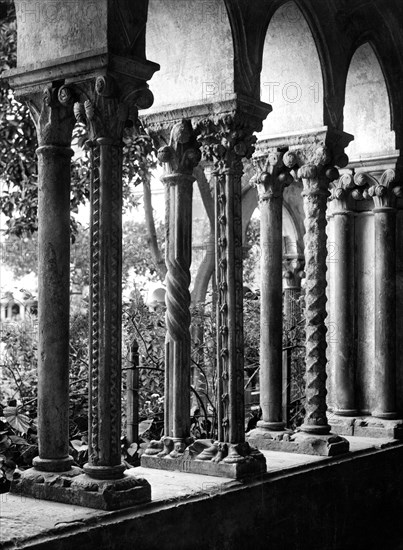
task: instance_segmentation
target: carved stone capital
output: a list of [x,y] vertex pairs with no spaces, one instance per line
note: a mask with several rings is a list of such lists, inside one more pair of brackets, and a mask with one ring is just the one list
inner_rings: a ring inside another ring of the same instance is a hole
[[257,155],[253,158],[253,162],[258,173],[255,185],[257,189],[259,197],[259,202],[265,202],[269,200],[281,198],[285,187],[289,186],[294,180],[293,176],[290,173],[291,168],[296,164],[296,158],[294,154],[282,151],[276,148],[272,148],[264,154]]
[[31,96],[28,102],[29,109],[36,128],[39,146],[46,146],[50,145],[64,147],[70,147],[75,120],[73,112],[73,105],[72,94],[64,86],[60,87],[50,85],[45,87],[42,93],[36,93]]
[[202,145],[202,152],[204,160],[213,162],[216,170],[221,172],[230,170],[241,174],[243,169],[242,158],[251,158],[257,138],[253,135],[254,129],[248,117],[245,113],[237,112],[227,113],[201,121],[199,125],[200,134],[198,138]]
[[160,148],[158,152],[158,160],[164,167],[164,177],[171,174],[186,174],[191,175],[194,169],[201,159],[201,153],[199,149],[199,144],[196,138],[197,134],[193,128],[190,120],[184,118],[181,122],[177,122],[173,127],[171,131],[169,144]]
[[374,203],[375,209],[392,208],[396,207],[397,198],[403,196],[403,191],[401,186],[395,185],[395,171],[391,169],[384,171],[380,179],[380,180],[368,188],[368,195],[373,199]]
[[305,262],[303,256],[295,258],[289,258],[285,257],[283,260],[283,279],[285,282],[285,287],[288,288],[301,289],[301,281],[305,274],[304,270]]
[[348,173],[341,175],[339,179],[333,181],[331,185],[329,201],[333,202],[334,209],[332,214],[349,212],[353,207],[353,200],[360,200],[361,194],[360,188],[356,186],[353,175]]
[[111,139],[113,143],[120,143],[125,127],[131,127],[136,124],[138,116],[138,110],[150,107],[153,102],[153,95],[145,84],[129,87],[117,82],[111,75],[100,75],[89,81],[71,88],[65,88],[65,95],[70,95],[74,102],[74,115],[77,122],[87,125],[90,139],[106,138]]

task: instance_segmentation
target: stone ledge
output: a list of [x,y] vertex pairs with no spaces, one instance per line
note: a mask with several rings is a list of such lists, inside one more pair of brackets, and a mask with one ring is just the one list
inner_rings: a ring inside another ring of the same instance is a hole
[[294,550],[323,550],[369,548],[400,548],[402,539],[403,481],[403,443],[384,450],[374,448],[376,441],[349,438],[356,451],[336,458],[266,452],[269,474],[263,480],[239,482],[196,475],[141,468],[137,471],[129,470],[135,475],[146,476],[153,488],[153,502],[130,509],[112,512],[94,510],[57,503],[22,498],[16,495],[2,495],[0,502],[1,512],[0,547],[9,550],[71,550],[139,548],[143,550],[172,550],[187,550],[191,548],[223,548],[223,541],[232,550],[279,548]]
[[298,432],[291,434],[284,432],[279,433],[261,430],[258,428],[253,430],[247,435],[247,439],[250,444],[261,450],[279,451],[284,452],[322,456],[335,456],[349,452],[349,442],[345,439],[336,434],[318,435],[310,434],[302,432]]
[[24,496],[103,510],[116,510],[151,501],[151,486],[146,480],[126,475],[122,479],[112,480],[98,480],[91,478],[82,472],[79,468],[73,467],[70,471],[58,473],[42,472],[33,468],[25,471],[20,477],[13,480],[11,488],[12,493]]
[[359,437],[382,438],[388,438],[392,439],[403,440],[403,419],[391,420],[387,420],[378,418],[371,416],[347,417],[333,415],[329,416],[329,424],[332,428],[332,431],[340,435],[350,435]]
[[189,459],[185,457],[177,458],[163,457],[144,455],[141,458],[141,466],[144,467],[165,470],[174,471],[235,479],[241,479],[259,476],[266,473],[266,463],[263,456],[263,460],[249,460],[239,463],[216,462],[193,459]]

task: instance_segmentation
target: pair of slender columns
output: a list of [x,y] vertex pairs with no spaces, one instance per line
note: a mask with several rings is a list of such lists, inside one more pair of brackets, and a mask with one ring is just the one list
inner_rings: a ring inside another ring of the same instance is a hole
[[401,187],[395,185],[395,170],[387,170],[381,177],[379,181],[365,173],[359,173],[354,177],[357,184],[369,186],[366,192],[367,199],[372,197],[374,202],[375,250],[375,348],[375,407],[371,414],[375,417],[387,420],[397,419],[396,398],[396,212],[396,200],[402,195]]
[[89,415],[89,459],[83,470],[94,479],[113,479],[122,477],[125,468],[121,461],[121,323],[122,309],[121,286],[122,244],[122,147],[121,136],[128,112],[111,91],[111,80],[100,76],[95,83],[95,96],[91,101],[86,94],[81,103],[79,93],[69,88],[47,89],[40,111],[34,111],[40,146],[38,150],[39,208],[38,214],[39,234],[39,278],[38,421],[39,456],[32,461],[37,470],[55,472],[68,471],[73,459],[68,455],[69,367],[69,309],[70,219],[70,160],[73,152],[70,147],[72,132],[76,119],[87,124],[93,138],[89,143],[91,151],[91,257]]
[[375,284],[374,301],[375,323],[374,345],[375,353],[375,389],[374,396],[375,408],[371,412],[372,416],[387,420],[397,418],[396,405],[396,198],[400,192],[399,188],[394,187],[394,170],[387,170],[379,182],[373,177],[361,171],[354,178],[349,174],[343,175],[334,185],[332,196],[335,207],[332,213],[334,229],[334,239],[337,246],[337,261],[334,266],[334,286],[335,306],[333,316],[335,329],[334,358],[336,401],[335,414],[341,416],[354,416],[359,414],[357,403],[357,387],[355,378],[354,333],[355,320],[354,275],[355,252],[354,219],[352,209],[352,199],[374,198],[375,266]]
[[[152,442],[145,453],[144,464],[154,466],[153,454],[159,458],[180,458],[191,441],[190,434],[190,297],[188,288],[190,283],[192,198],[192,171],[200,159],[200,144],[206,159],[215,163],[216,273],[217,298],[216,303],[217,327],[217,395],[218,441],[210,447],[193,449],[192,454],[202,461],[233,463],[246,463],[245,456],[249,454],[249,446],[245,444],[244,411],[243,326],[242,230],[241,199],[242,158],[252,154],[252,132],[244,130],[243,125],[238,126],[238,116],[229,114],[215,121],[205,120],[199,128],[197,142],[190,121],[184,120],[174,126],[171,132],[170,145],[160,149],[158,157],[165,170],[162,180],[166,186],[167,219],[166,248],[167,277],[166,312],[167,325],[165,379],[165,438],[159,442]],[[169,467],[170,461],[157,461],[159,467]]]
[[[262,284],[261,289],[262,308],[261,315],[260,401],[263,417],[248,437],[250,441],[265,449],[328,455],[338,454],[348,451],[348,441],[331,434],[327,418],[326,387],[326,263],[327,257],[326,234],[326,213],[330,182],[338,177],[338,172],[329,162],[332,158],[327,147],[321,142],[312,150],[300,150],[296,147],[277,161],[272,153],[272,166],[260,175],[258,186],[261,211]],[[297,172],[303,184],[303,202],[305,218],[305,330],[306,334],[305,415],[303,423],[296,433],[287,432],[283,412],[282,324],[283,320],[282,295],[282,193],[285,182],[291,183],[293,179],[287,172],[298,164],[303,166]],[[341,162],[346,160],[341,156]]]
[[[189,292],[191,253],[192,185],[195,178],[190,173],[200,159],[200,152],[195,150],[194,135],[190,122],[185,120],[175,125],[171,133],[170,145],[161,149],[158,156],[166,169],[162,180],[166,187],[167,218],[166,223],[166,261],[167,267],[166,320],[167,324],[165,382],[165,435],[173,438],[174,448],[169,454],[175,458],[184,452],[190,436],[190,364],[191,360],[190,339],[190,296]],[[244,442],[243,376],[242,253],[241,187],[242,163],[232,167],[225,164],[216,167],[216,241],[217,311],[218,415],[218,440],[234,444]],[[189,136],[188,142],[179,136]]]
[[[285,171],[285,167],[292,168],[298,159],[291,153],[276,157],[273,153],[269,157],[270,169],[260,175],[258,185],[261,214],[262,283],[261,288],[261,357],[260,380],[260,403],[262,411],[262,418],[257,425],[258,429],[265,431],[281,431],[285,429],[282,404],[283,379],[282,374],[282,193],[285,182],[291,183],[292,179]],[[326,412],[326,286],[326,212],[329,180],[335,173],[332,169],[325,174],[324,170],[312,164],[303,166],[298,173],[304,184],[303,192],[305,219],[305,269],[306,275],[305,314],[306,346],[306,400],[305,405],[306,415],[300,431],[320,435],[330,433]]]

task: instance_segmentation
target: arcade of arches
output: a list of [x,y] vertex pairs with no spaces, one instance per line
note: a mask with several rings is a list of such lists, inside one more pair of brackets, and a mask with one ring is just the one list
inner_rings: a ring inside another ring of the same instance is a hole
[[[13,485],[13,492],[94,508],[117,509],[150,501],[150,484],[136,474],[127,475],[120,453],[121,407],[121,280],[122,136],[125,128],[138,128],[137,119],[160,144],[159,154],[166,194],[166,323],[164,435],[160,441],[151,441],[141,460],[142,469],[158,469],[240,480],[263,479],[273,452],[347,459],[363,437],[388,443],[396,454],[403,436],[403,285],[403,202],[402,198],[403,78],[403,4],[397,0],[202,0],[97,1],[63,2],[16,0],[18,33],[18,67],[6,75],[18,98],[29,103],[38,132],[39,203],[39,457]],[[92,159],[91,236],[89,461],[81,472],[68,454],[69,192],[71,135],[77,121],[87,126]],[[217,320],[218,433],[216,441],[190,439],[190,326],[192,239],[192,196],[194,182],[208,175],[215,206],[200,237],[215,250],[206,264],[206,282],[215,271]],[[255,429],[245,435],[244,390],[242,253],[247,223],[257,207],[260,214],[260,407],[263,413]],[[290,430],[283,416],[283,289],[304,293],[306,345],[305,418],[297,431]],[[284,235],[296,246],[284,257]],[[320,548],[351,548],[335,545]]]

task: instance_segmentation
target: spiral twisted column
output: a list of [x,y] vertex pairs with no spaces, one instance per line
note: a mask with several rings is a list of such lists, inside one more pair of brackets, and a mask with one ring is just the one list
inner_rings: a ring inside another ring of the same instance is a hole
[[306,233],[304,237],[305,251],[306,294],[305,299],[306,360],[306,399],[305,406],[306,414],[300,430],[315,434],[326,434],[330,432],[326,414],[326,335],[327,329],[325,324],[326,312],[326,260],[327,256],[326,213],[327,199],[329,195],[328,184],[326,177],[318,172],[318,168],[314,165],[305,165],[298,171],[304,185],[303,194]]
[[166,188],[166,250],[165,259],[167,268],[166,283],[166,324],[167,330],[165,346],[165,399],[164,436],[172,438],[173,448],[169,453],[171,458],[181,457],[189,441],[190,433],[190,401],[191,349],[190,326],[191,322],[190,305],[191,299],[189,290],[190,280],[190,268],[192,256],[192,207],[193,185],[195,178],[192,174],[201,157],[195,133],[190,120],[184,119],[175,123],[171,129],[169,145],[161,148],[158,153],[158,159],[164,168],[164,174],[161,180]]
[[185,450],[185,439],[190,436],[190,388],[191,354],[190,323],[191,325],[190,304],[191,300],[189,291],[190,279],[191,248],[193,176],[184,174],[164,176],[162,180],[166,187],[167,220],[166,257],[167,272],[166,281],[166,322],[167,330],[166,343],[167,389],[170,393],[168,400],[165,421],[165,434],[170,436]]

